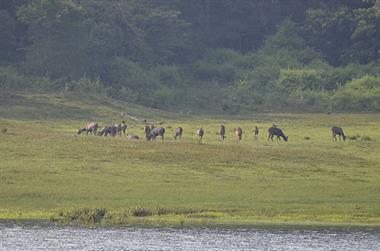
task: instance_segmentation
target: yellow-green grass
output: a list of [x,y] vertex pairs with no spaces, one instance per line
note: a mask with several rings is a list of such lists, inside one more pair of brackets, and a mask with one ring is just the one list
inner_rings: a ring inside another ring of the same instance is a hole
[[[0,136],[0,219],[59,219],[76,210],[103,208],[107,209],[107,223],[112,224],[155,224],[159,225],[202,224],[252,225],[257,224],[332,224],[380,226],[380,114],[262,114],[253,116],[249,119],[182,117],[175,119],[175,115],[170,114],[163,119],[167,137],[165,141],[148,142],[144,139],[143,124],[127,119],[131,132],[140,136],[141,141],[129,141],[124,137],[75,136],[76,131],[86,120],[40,120],[0,119],[0,128],[8,128],[7,134]],[[267,142],[267,128],[274,123],[284,129],[285,134],[289,136],[289,142]],[[349,136],[361,135],[357,140],[332,142],[330,128],[334,125],[341,125]],[[200,125],[205,128],[206,134],[202,144],[195,143],[194,132]],[[171,137],[177,125],[184,127],[184,138],[176,141]],[[227,127],[227,139],[221,143],[217,134],[221,122]],[[152,215],[144,217],[133,217],[136,208],[149,210]],[[244,130],[243,140],[239,143],[232,130],[239,126]],[[261,130],[258,142],[253,139],[252,130],[257,125]],[[99,118],[99,123],[106,124],[112,119]],[[362,140],[365,135],[371,140]],[[161,118],[158,112],[155,119]]]

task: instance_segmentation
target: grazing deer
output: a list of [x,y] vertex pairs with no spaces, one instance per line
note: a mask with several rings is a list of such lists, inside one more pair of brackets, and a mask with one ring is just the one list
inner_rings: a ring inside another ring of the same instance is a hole
[[199,127],[196,131],[196,141],[197,143],[201,143],[202,140],[205,132],[203,128],[201,127],[200,129]]
[[7,132],[7,128],[3,128],[2,131],[2,132],[4,136]]
[[174,136],[173,136],[176,141],[177,137],[180,139],[181,139],[183,132],[183,128],[181,127],[177,127],[179,128],[176,128]]
[[119,136],[121,136],[121,134],[122,132],[125,137],[125,135],[127,130],[127,126],[125,121],[122,121],[121,124],[118,125],[117,128]]
[[239,127],[236,129],[234,129],[235,134],[237,137],[239,141],[243,138],[242,137],[243,132],[241,128]]
[[122,121],[122,123],[113,125],[117,128],[117,133],[120,137],[122,135],[122,131],[125,137],[125,133],[127,129],[127,125],[126,125],[125,121]]
[[346,137],[344,133],[342,128],[334,126],[333,126],[331,130],[332,130],[332,137],[334,141],[337,141],[336,136],[338,135],[339,137],[339,139],[340,141],[342,136],[344,141],[345,141]]
[[270,127],[268,130],[269,133],[268,138],[268,142],[270,138],[273,142],[273,137],[276,136],[277,136],[277,140],[281,140],[281,136],[284,140],[284,141],[288,141],[288,137],[284,135],[283,131],[279,128],[275,127]]
[[117,127],[114,125],[110,125],[112,126],[106,126],[102,128],[98,134],[100,136],[107,136],[109,135],[113,137],[116,136],[117,132]]
[[158,136],[161,136],[162,141],[164,140],[165,128],[159,127],[151,129],[148,135],[146,135],[148,141],[149,140],[156,140],[157,135]]
[[80,128],[77,133],[78,135],[85,131],[88,136],[88,133],[95,135],[96,135],[98,127],[99,127],[97,123],[91,122],[89,122],[89,124],[88,122],[84,128]]
[[220,130],[219,134],[221,138],[221,139],[223,142],[226,137],[225,136],[226,129],[224,125],[220,125]]

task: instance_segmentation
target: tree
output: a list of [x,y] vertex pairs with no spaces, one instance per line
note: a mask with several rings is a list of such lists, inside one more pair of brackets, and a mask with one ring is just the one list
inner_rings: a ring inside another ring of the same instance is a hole
[[86,66],[87,60],[84,50],[87,46],[88,34],[88,26],[84,19],[83,10],[71,0],[33,0],[21,7],[18,12],[18,17],[24,24],[28,26],[28,44],[26,52],[26,58],[25,67],[27,71],[37,75],[47,75],[55,78],[64,77],[77,78],[82,75]]

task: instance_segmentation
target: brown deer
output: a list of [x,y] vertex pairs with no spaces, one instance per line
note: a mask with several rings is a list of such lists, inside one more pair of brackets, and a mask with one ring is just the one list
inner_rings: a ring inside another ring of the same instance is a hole
[[242,139],[243,130],[239,127],[236,129],[234,129],[235,134],[240,142],[241,138]]
[[255,130],[251,131],[254,133],[254,139],[257,140],[258,138],[259,133],[259,129],[256,125],[255,127]]
[[281,129],[276,127],[270,127],[268,130],[269,133],[268,138],[268,142],[270,138],[273,142],[273,137],[276,136],[277,136],[277,140],[281,140],[281,136],[284,140],[284,141],[288,141],[288,137],[286,136],[285,135]]
[[159,127],[155,128],[154,128],[150,130],[149,134],[146,135],[147,140],[156,140],[157,135],[158,136],[161,136],[162,141],[164,140],[165,128]]
[[181,127],[177,127],[179,128],[176,128],[174,136],[173,136],[176,141],[177,137],[180,139],[181,139],[183,132],[183,128]]
[[221,138],[221,139],[223,142],[226,137],[225,136],[226,129],[224,125],[220,125],[220,130],[219,134]]
[[118,128],[114,125],[109,125],[111,126],[106,126],[101,129],[98,133],[99,136],[107,136],[109,135],[113,137],[116,136]]
[[97,134],[98,124],[94,122],[88,122],[84,128],[80,128],[77,133],[78,135],[85,131],[88,136],[88,133],[95,135]]
[[336,137],[337,135],[339,136],[339,140],[341,140],[342,136],[344,141],[345,141],[346,137],[344,133],[342,128],[334,126],[331,129],[332,133],[332,137],[334,141],[337,141]]
[[149,136],[151,129],[151,127],[147,125],[144,127],[145,136],[146,134],[146,139],[149,140]]
[[123,132],[124,137],[125,135],[127,130],[127,126],[125,121],[123,121],[119,124],[115,124],[115,125],[117,128],[117,133],[120,137],[121,136]]
[[199,127],[196,131],[196,141],[197,143],[201,143],[202,140],[205,133],[204,129],[201,127],[200,129]]

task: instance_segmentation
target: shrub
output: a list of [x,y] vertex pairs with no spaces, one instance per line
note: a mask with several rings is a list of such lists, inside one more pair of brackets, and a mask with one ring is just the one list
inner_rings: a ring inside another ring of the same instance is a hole
[[153,214],[151,210],[152,209],[147,208],[143,208],[138,206],[136,207],[132,210],[132,215],[136,217],[141,217],[152,216]]
[[23,88],[32,86],[31,85],[31,84],[25,77],[21,75],[14,69],[10,67],[0,67],[0,88],[4,90],[17,90]]
[[186,79],[183,72],[178,66],[172,65],[161,65],[163,66],[158,66],[152,69],[152,71],[159,81],[161,85],[166,86],[173,87],[177,87],[184,86],[186,82]]
[[362,135],[361,140],[368,141],[373,140],[368,136],[363,136]]
[[278,81],[278,87],[290,93],[297,91],[312,90],[323,90],[323,80],[320,74],[317,70],[311,69],[296,69],[292,70],[290,69],[284,70],[284,68],[281,72],[280,77]]
[[358,79],[355,79],[350,82],[343,88],[336,92],[333,98],[333,104],[335,109],[349,111],[380,111],[380,77],[370,76],[366,75]]
[[70,222],[74,222],[82,224],[89,224],[100,223],[106,217],[107,211],[105,208],[99,208],[93,209],[85,208],[83,209],[76,209],[72,211],[64,213],[65,212],[61,212],[60,211],[59,216],[63,217],[66,221]]
[[92,79],[87,77],[88,76],[83,76],[83,77],[77,80],[71,82],[67,82],[65,86],[65,92],[70,91],[78,92],[84,94],[88,94],[88,93],[100,95],[98,94],[105,94],[105,90],[106,90],[99,78]]

